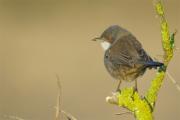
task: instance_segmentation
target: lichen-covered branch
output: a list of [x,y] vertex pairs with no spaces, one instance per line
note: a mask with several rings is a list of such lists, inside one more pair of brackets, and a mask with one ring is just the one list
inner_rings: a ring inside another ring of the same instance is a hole
[[166,69],[168,65],[168,64],[173,56],[174,44],[174,36],[175,34],[173,33],[170,38],[170,36],[168,24],[166,19],[165,18],[164,9],[161,1],[158,1],[155,5],[157,16],[158,14],[160,18],[161,28],[162,44],[164,52],[164,67],[159,70],[155,78],[152,80],[151,85],[146,94],[145,98],[148,100],[152,107],[154,107],[158,92],[163,82],[165,75]]
[[145,95],[146,96],[141,97],[141,95],[132,88],[126,88],[122,90],[121,91],[121,92],[113,94],[113,96],[109,97],[106,98],[106,101],[112,104],[115,104],[121,107],[127,108],[128,110],[132,112],[137,120],[153,120],[153,112],[157,98],[160,87],[161,88],[165,75],[165,74],[168,64],[173,56],[174,44],[174,39],[175,33],[173,33],[170,37],[169,30],[169,29],[167,21],[165,18],[164,10],[162,2],[159,0],[155,2],[155,9],[157,14],[160,18],[161,30],[162,41],[162,45],[164,52],[164,66],[160,68],[159,69],[155,77],[152,81],[150,86]]

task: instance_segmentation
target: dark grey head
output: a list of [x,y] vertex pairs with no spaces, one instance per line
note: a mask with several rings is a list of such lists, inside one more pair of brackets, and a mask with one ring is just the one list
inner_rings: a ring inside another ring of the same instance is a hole
[[101,44],[104,49],[107,50],[110,46],[115,41],[121,37],[127,34],[129,34],[129,32],[121,27],[117,25],[113,25],[109,27],[101,34],[101,36],[92,40],[94,40],[94,41],[98,40],[102,40],[102,44]]
[[121,27],[117,25],[113,25],[109,27],[101,34],[102,35],[98,38],[95,39],[101,39],[108,42],[112,44],[113,42],[121,37],[126,34],[129,33],[128,31]]
[[113,26],[108,27],[102,34],[100,38],[104,38],[105,40],[106,41],[112,44],[115,40],[119,39],[124,33],[127,33],[127,31],[121,27],[117,25],[113,25]]

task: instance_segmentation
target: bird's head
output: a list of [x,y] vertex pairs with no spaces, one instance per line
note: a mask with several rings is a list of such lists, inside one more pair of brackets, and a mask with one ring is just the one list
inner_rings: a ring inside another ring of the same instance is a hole
[[125,33],[127,33],[127,31],[119,26],[118,25],[114,25],[109,27],[100,35],[102,36],[98,37],[97,37],[92,40],[95,41],[101,41],[101,45],[104,50],[105,50],[109,49],[111,45]]

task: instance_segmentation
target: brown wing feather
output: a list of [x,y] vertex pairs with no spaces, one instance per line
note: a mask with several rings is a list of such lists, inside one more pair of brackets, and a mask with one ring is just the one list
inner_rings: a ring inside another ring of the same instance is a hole
[[133,35],[129,34],[127,35],[126,35],[122,37],[116,41],[115,42],[110,48],[109,51],[111,56],[110,57],[111,60],[115,63],[119,64],[123,64],[130,65],[130,66],[136,63],[140,58],[138,51],[140,51],[142,48],[141,44],[139,43]]

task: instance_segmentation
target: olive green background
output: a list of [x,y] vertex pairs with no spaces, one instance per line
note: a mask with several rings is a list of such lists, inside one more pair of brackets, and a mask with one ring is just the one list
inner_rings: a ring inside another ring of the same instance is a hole
[[[127,29],[133,33],[143,45],[146,51],[153,57],[161,61],[162,50],[161,43],[160,28],[159,21],[152,6],[152,0],[87,0],[0,0],[0,120],[8,120],[5,116],[12,115],[21,117],[27,120],[52,120],[55,116],[55,110],[57,91],[56,79],[55,75],[59,74],[62,86],[63,109],[71,113],[80,120],[134,120],[133,115],[129,114],[118,116],[113,114],[126,111],[125,109],[109,104],[105,102],[105,97],[109,95],[115,90],[117,83],[106,71],[103,61],[103,56],[104,52],[98,43],[91,41],[91,39],[100,35],[108,26],[117,24]],[[154,114],[156,120],[180,120],[180,94],[170,80],[166,78],[160,91]],[[172,32],[176,29],[180,31],[180,0],[164,0],[166,15]],[[176,51],[174,57],[169,65],[168,71],[180,85],[179,63],[180,59],[180,51]],[[143,77],[138,80],[140,93],[143,94],[148,87],[151,80],[155,74],[155,70],[148,70]],[[180,34],[176,35],[176,46],[180,48]],[[122,86],[126,86],[125,82]]]

